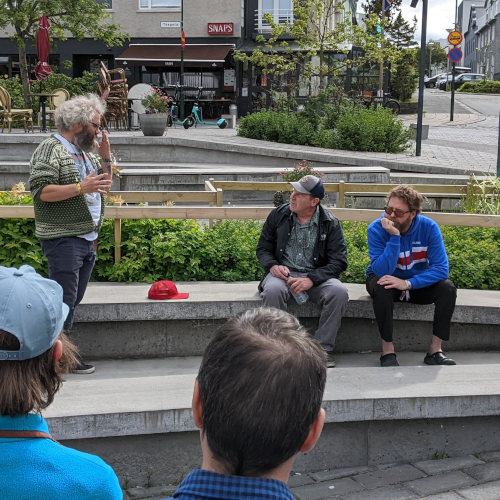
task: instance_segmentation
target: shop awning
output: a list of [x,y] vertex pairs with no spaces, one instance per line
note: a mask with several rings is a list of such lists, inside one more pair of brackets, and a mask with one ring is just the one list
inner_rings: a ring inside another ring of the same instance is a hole
[[[132,44],[118,57],[114,59],[120,67],[133,66],[180,67],[181,53],[181,44]],[[230,51],[234,48],[234,44],[186,44],[184,51],[184,63],[185,67],[222,67],[226,57]]]

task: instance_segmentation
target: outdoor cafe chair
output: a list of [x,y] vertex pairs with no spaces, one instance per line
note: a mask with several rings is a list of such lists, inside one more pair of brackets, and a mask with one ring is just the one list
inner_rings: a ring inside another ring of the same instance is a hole
[[19,118],[23,119],[24,129],[26,133],[31,125],[31,131],[34,132],[33,125],[33,109],[12,109],[12,100],[10,95],[6,89],[0,86],[0,116],[2,119],[2,134],[6,125],[7,125],[9,133],[11,133],[13,119]]
[[56,109],[58,105],[65,101],[69,100],[70,96],[69,92],[63,88],[57,88],[52,91],[53,96],[48,99],[49,108],[45,110],[50,119],[49,122],[49,132],[51,127],[50,123],[53,117]]

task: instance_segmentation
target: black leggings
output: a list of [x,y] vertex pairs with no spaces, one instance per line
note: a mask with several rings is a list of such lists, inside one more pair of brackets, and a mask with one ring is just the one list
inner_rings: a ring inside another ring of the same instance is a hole
[[[419,304],[435,304],[434,318],[433,323],[433,335],[445,341],[449,339],[451,318],[455,307],[456,297],[456,288],[452,281],[445,279],[430,286],[409,291],[409,302]],[[367,279],[366,284],[366,289],[373,299],[373,307],[381,338],[387,342],[393,342],[393,305],[395,301],[399,301],[402,291],[397,289],[386,289],[382,286],[377,284],[378,278],[375,274],[371,274]]]

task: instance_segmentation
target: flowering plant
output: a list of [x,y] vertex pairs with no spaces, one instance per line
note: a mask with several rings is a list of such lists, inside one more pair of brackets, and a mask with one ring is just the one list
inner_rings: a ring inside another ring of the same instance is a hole
[[160,89],[152,89],[149,93],[145,94],[141,100],[142,105],[146,108],[146,114],[163,113],[167,113],[169,108],[169,100],[168,96],[163,93]]
[[302,160],[294,166],[293,170],[286,169],[279,174],[282,175],[284,181],[289,182],[293,182],[297,181],[303,177],[307,175],[313,175],[322,179],[322,181],[326,174],[315,170],[310,162],[306,160]]

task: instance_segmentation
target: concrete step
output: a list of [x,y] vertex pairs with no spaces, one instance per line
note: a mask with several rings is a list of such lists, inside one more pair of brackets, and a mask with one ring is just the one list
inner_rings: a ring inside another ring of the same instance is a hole
[[[76,311],[73,335],[85,356],[96,358],[146,358],[200,355],[219,326],[228,318],[239,312],[262,304],[257,291],[258,282],[177,282],[179,292],[190,292],[190,297],[185,300],[152,301],[147,298],[150,284],[104,283],[90,283],[84,298]],[[500,349],[500,291],[459,290],[456,307],[452,320],[451,338],[448,345],[451,350]],[[374,318],[371,300],[363,284],[347,284],[350,300],[336,343],[336,351],[345,353],[379,349],[379,338]],[[432,331],[433,305],[426,306],[396,303],[394,312],[395,337],[399,351],[426,350]],[[315,304],[309,303],[303,306],[290,305],[290,311],[299,317],[304,325],[312,331],[316,328],[320,310]]]
[[[350,467],[430,459],[437,452],[455,456],[500,449],[500,434],[498,430],[498,414],[500,406],[500,352],[450,352],[459,365],[450,367],[431,367],[422,364],[424,351],[399,354],[400,367],[382,369],[378,365],[379,352],[337,355],[338,367],[329,371],[323,406],[327,413],[325,430],[316,448],[309,454],[300,456],[294,467],[295,472],[318,471],[342,466]],[[190,407],[193,386],[200,360],[197,356],[159,360],[96,360],[96,372],[91,375],[70,375],[54,402],[44,413],[54,436],[69,446],[100,455],[115,469],[122,483],[142,486],[177,483],[192,469],[199,466],[201,459],[198,433],[192,419]]]

